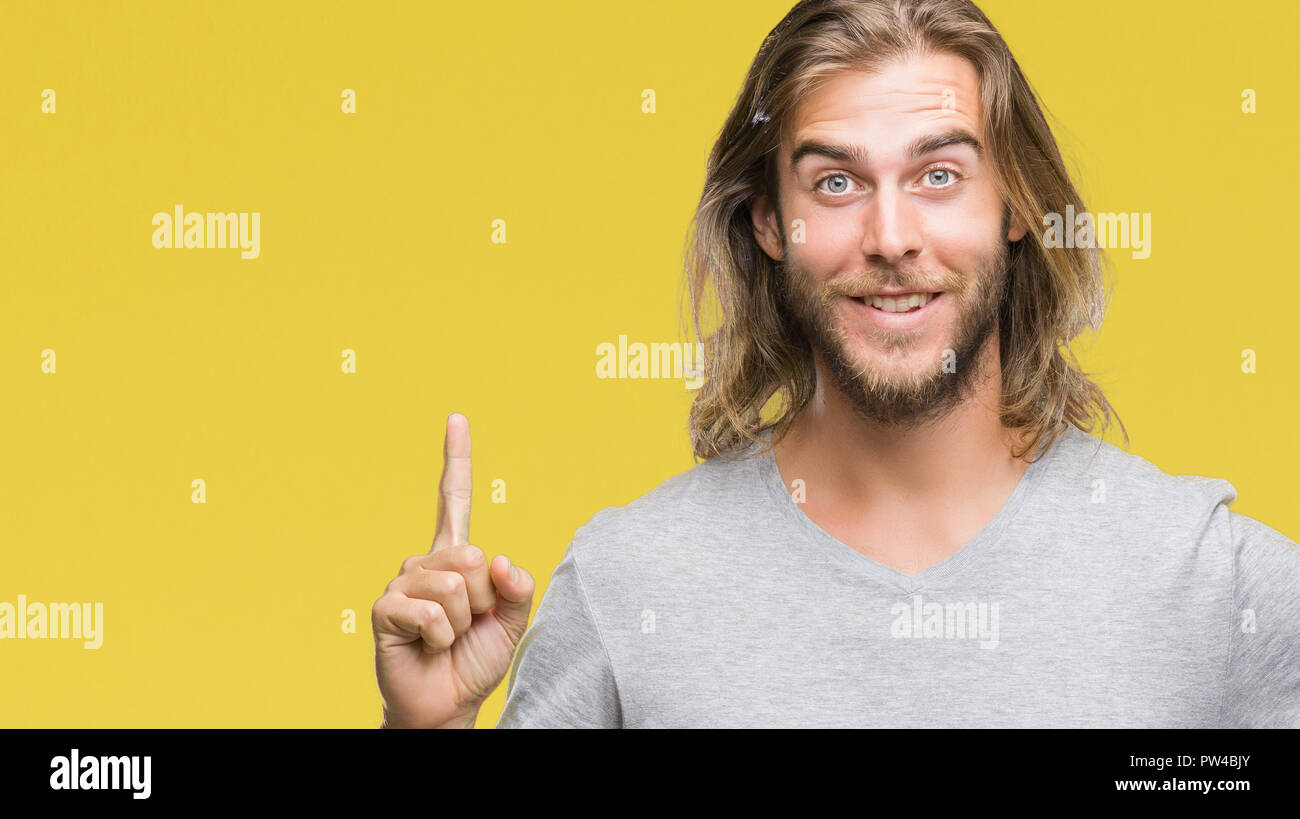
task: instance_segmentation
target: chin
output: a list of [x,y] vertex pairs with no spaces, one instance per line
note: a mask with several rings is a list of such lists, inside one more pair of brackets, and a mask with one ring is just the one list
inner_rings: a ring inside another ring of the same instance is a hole
[[904,363],[919,365],[925,362],[933,362],[936,368],[939,364],[945,347],[951,348],[951,345],[937,345],[925,342],[922,336],[899,337],[907,339],[898,345],[892,345],[882,341],[873,334],[863,333],[851,337],[849,349],[845,351],[849,360],[862,364],[880,364],[885,362]]

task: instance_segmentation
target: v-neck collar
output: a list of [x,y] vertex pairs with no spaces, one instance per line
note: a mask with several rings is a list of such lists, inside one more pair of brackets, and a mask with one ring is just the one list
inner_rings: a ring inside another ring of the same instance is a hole
[[939,585],[957,573],[972,560],[996,544],[1008,525],[1026,503],[1034,490],[1042,481],[1042,475],[1066,443],[1064,439],[1080,432],[1068,423],[1060,438],[1037,460],[1029,464],[1009,497],[995,517],[962,547],[938,563],[916,574],[908,575],[867,556],[841,541],[823,529],[804,513],[799,504],[793,501],[790,491],[785,485],[776,462],[774,451],[770,449],[756,457],[759,479],[777,501],[777,507],[796,529],[806,534],[808,543],[847,570],[895,587],[909,593],[928,587]]

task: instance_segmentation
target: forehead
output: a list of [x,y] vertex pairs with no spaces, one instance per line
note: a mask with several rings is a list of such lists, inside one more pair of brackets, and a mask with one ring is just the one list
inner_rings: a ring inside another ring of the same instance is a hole
[[849,71],[835,75],[799,103],[792,118],[791,139],[783,142],[780,152],[788,158],[793,145],[807,139],[857,143],[875,154],[887,154],[922,134],[959,128],[967,130],[982,141],[978,72],[968,60],[952,54],[911,55],[892,61],[871,72]]

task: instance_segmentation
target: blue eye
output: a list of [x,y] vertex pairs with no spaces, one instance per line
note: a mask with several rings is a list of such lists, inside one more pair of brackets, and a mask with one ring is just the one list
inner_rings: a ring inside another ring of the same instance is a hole
[[833,174],[821,180],[825,182],[833,180],[843,180],[843,188],[838,190],[831,190],[832,193],[841,193],[848,188],[848,180],[846,176],[842,174]]
[[[953,172],[947,169],[939,168],[928,171],[926,175],[929,180],[934,183],[936,187],[946,187],[945,180],[954,177]],[[947,175],[938,179],[934,178],[936,174]]]

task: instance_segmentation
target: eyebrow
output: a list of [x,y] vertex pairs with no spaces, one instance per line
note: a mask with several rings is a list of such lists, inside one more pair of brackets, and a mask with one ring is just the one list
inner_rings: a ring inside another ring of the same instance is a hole
[[[867,150],[857,145],[840,145],[824,143],[816,140],[804,140],[798,144],[792,154],[790,165],[792,173],[801,161],[808,156],[822,156],[836,161],[854,163],[865,166],[867,162]],[[970,146],[978,156],[983,156],[984,150],[982,145],[975,136],[964,130],[956,129],[938,134],[919,138],[907,148],[908,159],[914,159],[952,145],[966,144]]]

